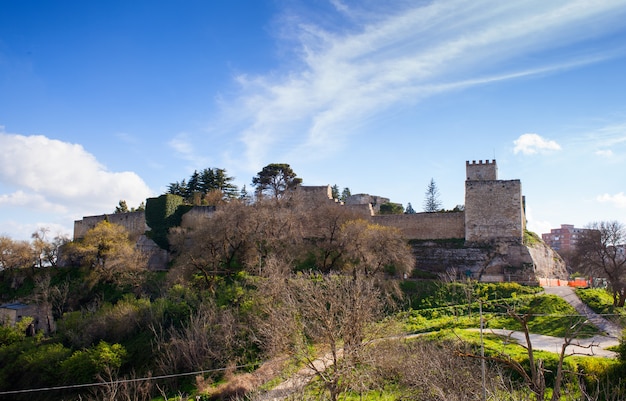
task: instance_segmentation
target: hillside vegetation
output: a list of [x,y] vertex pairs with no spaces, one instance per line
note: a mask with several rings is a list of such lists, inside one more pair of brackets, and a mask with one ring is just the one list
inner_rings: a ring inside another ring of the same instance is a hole
[[[3,399],[96,399],[218,399],[255,398],[325,354],[325,369],[317,368],[313,380],[291,399],[350,399],[480,400],[482,391],[480,350],[476,332],[464,333],[458,329],[480,327],[480,308],[487,327],[519,329],[560,336],[574,334],[567,329],[577,325],[577,335],[595,335],[594,327],[582,323],[573,310],[558,298],[537,294],[538,289],[514,284],[447,283],[403,278],[411,275],[414,262],[411,250],[397,230],[364,222],[343,208],[309,207],[293,197],[275,197],[250,204],[232,199],[210,217],[198,220],[192,227],[170,229],[166,236],[173,258],[167,272],[148,271],[146,260],[122,228],[105,221],[88,232],[82,240],[67,243],[61,252],[68,265],[0,270],[0,292],[3,302],[16,300],[37,305],[43,316],[55,321],[50,331],[27,335],[30,319],[0,327],[0,392]],[[530,375],[537,366],[521,348],[486,335],[484,342],[487,347],[486,388],[492,400],[540,399],[535,387],[504,356],[517,362]],[[622,392],[620,387],[605,388],[601,385],[625,372],[620,360],[568,359],[560,393],[566,399],[580,399],[585,391],[599,400]],[[538,353],[547,390],[541,397],[549,400],[559,363],[558,356]],[[429,333],[408,341],[386,340],[397,335]],[[31,393],[20,390],[60,387]],[[519,316],[529,316],[522,325]]]

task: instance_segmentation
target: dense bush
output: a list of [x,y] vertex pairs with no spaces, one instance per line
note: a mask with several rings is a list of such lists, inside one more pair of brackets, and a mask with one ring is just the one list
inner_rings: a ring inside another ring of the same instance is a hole
[[169,244],[167,236],[169,229],[180,225],[183,214],[190,210],[191,206],[184,204],[184,199],[177,195],[169,194],[165,194],[155,198],[150,198],[147,200],[145,213],[146,217],[146,223],[151,229],[148,234],[162,249],[169,249]]

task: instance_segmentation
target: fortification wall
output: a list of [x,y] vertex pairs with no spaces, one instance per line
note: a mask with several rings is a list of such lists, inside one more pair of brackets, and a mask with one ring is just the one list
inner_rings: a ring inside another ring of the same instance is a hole
[[95,227],[99,223],[107,219],[111,223],[123,226],[129,233],[131,238],[137,238],[150,228],[146,224],[145,211],[137,211],[133,212],[110,214],[106,214],[95,216],[87,216],[80,220],[76,220],[74,223],[74,240],[83,238],[87,231]]
[[463,239],[465,235],[465,223],[464,212],[451,212],[447,213],[425,213],[390,215],[376,215],[371,218],[373,222],[384,226],[395,227],[401,230],[405,239]]
[[216,206],[195,206],[190,209],[187,213],[183,214],[181,224],[182,227],[189,227],[193,226],[193,223],[204,217],[211,216],[216,210]]
[[356,194],[350,196],[345,200],[345,204],[350,206],[357,205],[370,204],[375,214],[380,212],[380,205],[390,202],[389,198],[374,195],[366,194]]
[[332,190],[330,184],[325,186],[298,186],[297,189],[298,193],[300,193],[304,201],[318,203],[326,202],[330,201],[335,202],[335,201],[332,197]]
[[487,242],[495,240],[502,240],[522,242],[525,221],[522,191],[520,180],[509,180],[483,181],[467,180],[465,191],[465,238],[468,243],[481,242]]

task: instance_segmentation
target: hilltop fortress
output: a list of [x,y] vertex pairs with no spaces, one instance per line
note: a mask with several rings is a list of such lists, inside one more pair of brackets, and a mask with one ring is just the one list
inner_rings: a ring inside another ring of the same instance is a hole
[[[304,201],[315,203],[332,203],[339,207],[351,208],[373,223],[398,228],[412,245],[416,259],[416,270],[427,272],[453,280],[469,278],[484,281],[511,281],[535,283],[539,277],[567,278],[565,266],[558,254],[539,240],[525,241],[525,201],[520,180],[499,180],[496,161],[466,161],[465,206],[463,211],[386,215],[378,213],[381,204],[390,201],[386,198],[364,194],[350,196],[344,204],[332,198],[331,186],[299,186]],[[149,228],[143,211],[85,217],[74,222],[74,240],[82,238],[87,231],[104,219],[125,227],[142,248],[156,251],[158,247],[143,235]],[[215,209],[211,207],[194,207],[183,216],[181,225],[185,225],[203,215],[211,214]],[[153,268],[165,267],[168,255],[161,250],[156,252],[151,262]]]

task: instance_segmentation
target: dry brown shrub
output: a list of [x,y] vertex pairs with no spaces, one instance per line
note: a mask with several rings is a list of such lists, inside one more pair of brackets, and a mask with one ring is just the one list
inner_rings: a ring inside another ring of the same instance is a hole
[[279,358],[263,363],[254,373],[245,373],[237,374],[233,365],[229,365],[225,373],[225,382],[215,387],[211,387],[211,381],[206,379],[201,376],[196,377],[196,382],[197,388],[200,393],[205,394],[214,399],[225,400],[235,400],[242,399],[257,389],[261,385],[279,375],[284,368],[287,361],[287,358]]

